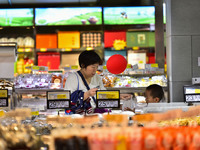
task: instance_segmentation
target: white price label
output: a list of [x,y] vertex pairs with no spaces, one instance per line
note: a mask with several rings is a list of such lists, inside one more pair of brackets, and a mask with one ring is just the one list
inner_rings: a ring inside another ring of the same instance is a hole
[[114,100],[110,101],[105,100],[103,101],[98,101],[98,108],[118,108],[119,106],[119,102],[116,100],[115,102]]

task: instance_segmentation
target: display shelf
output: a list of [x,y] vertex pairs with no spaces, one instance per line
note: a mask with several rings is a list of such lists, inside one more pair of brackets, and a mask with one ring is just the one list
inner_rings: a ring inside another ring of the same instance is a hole
[[[145,91],[146,87],[106,87],[107,90],[120,90],[120,93],[141,93]],[[164,86],[163,89],[165,91],[169,90],[168,89],[168,87]]]
[[163,75],[167,75],[164,73],[156,73],[154,74],[118,74],[115,76],[124,76],[137,77],[149,77]]
[[82,47],[78,49],[61,48],[54,48],[56,49],[52,48],[53,49],[46,48],[36,49],[36,52],[60,52],[64,53],[67,52],[65,53],[76,52],[81,52],[87,50],[101,50],[104,48],[102,47],[97,47],[93,48],[87,47],[89,48]]
[[41,98],[35,97],[33,98],[23,98],[23,101],[30,101],[34,102],[35,100],[46,101],[46,98]]
[[15,89],[14,92],[17,93],[24,94],[28,93],[26,94],[31,93],[43,93],[47,91],[58,91],[56,90],[61,91],[65,89]]

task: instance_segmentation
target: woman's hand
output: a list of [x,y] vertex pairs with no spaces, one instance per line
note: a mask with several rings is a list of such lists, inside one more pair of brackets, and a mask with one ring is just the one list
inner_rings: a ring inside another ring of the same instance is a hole
[[98,88],[93,88],[84,93],[84,100],[91,96],[91,97],[95,95],[96,95],[96,90],[97,92]]

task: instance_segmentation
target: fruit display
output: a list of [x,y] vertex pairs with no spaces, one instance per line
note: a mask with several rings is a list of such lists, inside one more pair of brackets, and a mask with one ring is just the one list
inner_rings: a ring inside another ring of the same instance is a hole
[[23,55],[19,55],[18,58],[18,59],[15,64],[16,64],[16,69],[15,73],[19,74],[26,73],[31,73],[31,69],[27,69],[30,67],[34,65],[34,63],[33,59],[31,59],[27,56]]

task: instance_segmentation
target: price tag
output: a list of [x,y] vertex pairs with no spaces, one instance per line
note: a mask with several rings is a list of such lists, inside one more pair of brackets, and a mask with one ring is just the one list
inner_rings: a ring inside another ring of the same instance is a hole
[[195,93],[198,94],[196,93],[200,94],[200,89],[195,89]]
[[0,89],[0,107],[8,107],[8,89]]
[[40,52],[46,52],[48,50],[45,48],[40,48]]
[[137,70],[139,68],[138,65],[139,64],[136,64],[132,66],[133,70]]
[[0,92],[0,98],[8,98],[8,90],[6,89],[1,89]]
[[158,64],[156,62],[155,64],[151,64],[151,67],[154,68],[158,68]]
[[107,67],[105,66],[103,66],[103,69],[107,69]]
[[64,94],[58,94],[57,97],[57,99],[67,99],[67,96]]
[[96,92],[96,96],[97,102],[96,100],[97,106],[97,108],[119,108],[120,106],[120,94],[119,90],[111,90],[107,91],[103,90],[99,90]]
[[66,90],[67,91],[47,91],[47,109],[62,109],[69,108],[71,107],[70,100],[70,91]]
[[0,113],[0,117],[4,116],[5,115],[4,111],[1,110]]
[[32,70],[39,70],[40,67],[38,66],[32,66]]
[[131,64],[127,64],[127,68],[129,69],[133,67],[132,66]]
[[119,91],[97,91],[97,99],[119,99]]
[[18,52],[24,52],[24,49],[22,48],[18,48]]
[[65,51],[72,51],[72,49],[70,48],[65,48]]
[[139,50],[139,47],[132,47],[133,50]]
[[184,86],[184,101],[189,103],[190,102],[200,102],[200,86],[198,85],[188,85]]
[[92,50],[94,49],[91,47],[87,47],[86,49],[87,51]]
[[0,98],[0,107],[8,107],[8,98]]
[[44,66],[32,66],[32,70],[35,71],[48,71],[48,67]]
[[71,69],[77,70],[78,68],[78,66],[77,65],[73,65],[72,67],[71,65]]
[[31,52],[33,50],[30,48],[25,48],[25,52]]
[[145,63],[141,60],[137,63],[141,64]]
[[98,105],[97,103],[98,107],[99,108],[118,108],[119,107],[119,103],[118,100],[98,100]]
[[34,111],[30,113],[34,116],[38,116],[39,115],[39,111]]

